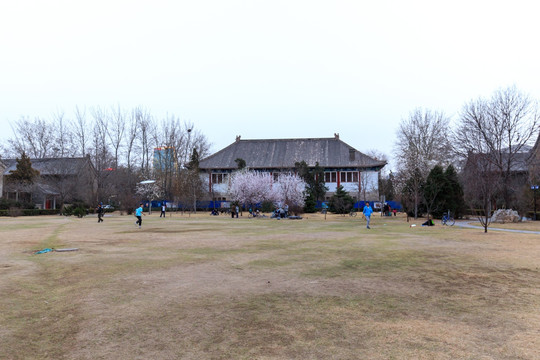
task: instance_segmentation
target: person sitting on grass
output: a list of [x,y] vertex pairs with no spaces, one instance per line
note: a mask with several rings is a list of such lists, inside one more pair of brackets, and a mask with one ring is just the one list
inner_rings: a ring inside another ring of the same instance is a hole
[[428,217],[428,220],[421,225],[424,226],[434,226],[434,224],[431,218],[432,217]]

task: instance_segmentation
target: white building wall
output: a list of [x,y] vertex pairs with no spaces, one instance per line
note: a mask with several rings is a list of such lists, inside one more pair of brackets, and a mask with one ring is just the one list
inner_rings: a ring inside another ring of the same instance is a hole
[[4,196],[3,195],[3,190],[4,174],[5,168],[1,162],[0,163],[0,197]]
[[228,184],[224,183],[220,184],[213,184],[213,191],[216,193],[224,194],[228,192]]
[[[366,186],[366,198],[371,201],[379,201],[378,178],[378,171],[365,171],[360,173],[360,183],[344,182],[339,183],[343,186],[344,190],[350,193],[354,197],[358,196],[360,199],[363,195],[363,189],[360,190],[361,194],[358,194],[360,188]],[[213,193],[223,196],[227,196],[230,184],[230,177],[228,177],[227,182],[212,184]],[[328,187],[326,198],[337,191],[337,182],[328,182],[324,184]],[[209,179],[208,174],[205,174],[200,176],[208,185]]]
[[[344,190],[350,193],[357,193],[358,191],[359,186],[358,183],[342,183],[341,185],[343,186]],[[337,183],[335,187],[337,188]]]
[[327,193],[328,192],[336,192],[337,188],[337,183],[325,183],[325,185],[328,189]]
[[378,176],[378,171],[367,171],[361,173],[361,179],[360,183],[361,187],[366,187],[363,189],[361,191],[362,198],[365,190],[366,200],[373,201],[379,201]]
[[378,190],[378,172],[374,171],[370,171],[368,172],[363,172],[362,171],[361,176],[365,178],[365,181],[361,180],[361,184],[366,186],[366,190],[369,191]]

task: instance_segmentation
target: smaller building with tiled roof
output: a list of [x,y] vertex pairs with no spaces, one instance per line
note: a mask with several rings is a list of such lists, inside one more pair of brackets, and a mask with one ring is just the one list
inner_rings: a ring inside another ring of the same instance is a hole
[[[89,203],[93,201],[93,196],[97,189],[96,171],[89,157],[30,159],[33,169],[39,171],[39,176],[36,180],[32,196],[32,201],[36,203],[36,206],[47,209],[56,207],[58,200],[61,202],[75,200],[88,202]],[[0,193],[4,197],[10,199],[17,199],[18,194],[6,185],[6,177],[11,173],[16,170],[17,164],[17,159],[2,159],[0,162]]]
[[295,163],[304,161],[309,167],[315,167],[317,163],[325,171],[325,182],[329,190],[326,197],[331,196],[341,184],[352,196],[358,196],[360,192],[367,191],[370,200],[378,200],[378,178],[379,172],[387,163],[374,159],[362,153],[339,139],[339,135],[335,134],[333,138],[262,139],[243,140],[238,136],[235,142],[212,155],[200,161],[199,168],[208,175],[209,191],[219,200],[226,199],[230,178],[230,174],[238,169],[237,159],[244,159],[246,167],[258,171],[268,172],[278,177],[279,173],[294,171]]
[[529,181],[537,186],[540,181],[540,133],[534,145],[532,148],[527,159],[527,163],[529,172]]

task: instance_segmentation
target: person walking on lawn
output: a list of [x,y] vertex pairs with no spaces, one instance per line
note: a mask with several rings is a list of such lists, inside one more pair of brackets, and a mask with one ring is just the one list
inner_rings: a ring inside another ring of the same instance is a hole
[[97,210],[98,218],[98,223],[103,222],[104,210],[101,203],[99,203],[96,212]]

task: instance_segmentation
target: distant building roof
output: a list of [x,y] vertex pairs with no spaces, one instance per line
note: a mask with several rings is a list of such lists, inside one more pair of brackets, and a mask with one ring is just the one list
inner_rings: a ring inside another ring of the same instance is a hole
[[[520,152],[514,154],[511,161],[510,166],[510,171],[516,173],[522,173],[528,171],[528,165],[529,153]],[[474,153],[470,152],[467,158],[467,164],[471,161],[476,161],[480,164],[486,165],[490,163],[495,166],[495,162],[494,157],[487,156],[486,154]],[[502,153],[497,161],[498,164],[507,164],[509,161],[509,153]]]
[[[514,160],[511,165],[511,169],[510,170],[514,172],[527,172],[528,170],[528,165],[529,153],[516,153],[515,156]],[[508,155],[505,157],[508,158]]]
[[[77,175],[80,171],[81,167],[85,165],[90,160],[86,157],[80,157],[76,158],[53,158],[35,159],[31,159],[32,168],[39,171],[41,176],[52,175]],[[11,171],[16,170],[17,163],[16,159],[1,159],[5,166],[5,168],[2,175],[9,175]]]
[[241,140],[239,136],[235,142],[214,154],[200,161],[199,166],[202,170],[211,169],[237,169],[236,159],[241,158],[246,162],[246,166],[253,169],[268,169],[293,168],[296,162],[304,161],[311,167],[315,166],[317,161],[322,168],[375,168],[379,169],[387,164],[383,161],[376,160],[360,152],[339,139],[337,133],[334,138],[277,139],[253,140]]
[[540,134],[539,134],[534,146],[533,146],[531,150],[530,149],[529,157],[528,161],[536,161],[540,160],[540,152],[539,154],[540,146]]

